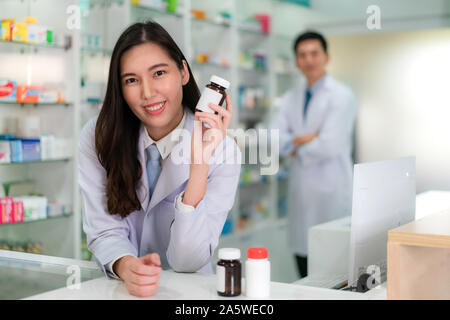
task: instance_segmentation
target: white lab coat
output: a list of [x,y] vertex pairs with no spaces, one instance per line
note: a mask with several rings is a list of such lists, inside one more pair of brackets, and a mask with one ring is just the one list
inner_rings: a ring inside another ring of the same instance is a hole
[[[190,149],[194,118],[193,113],[187,110],[184,128],[189,132],[189,136],[181,135],[178,144],[174,146],[171,153],[162,163],[162,169],[150,202],[148,195],[148,184],[145,161],[144,134],[140,133],[137,157],[141,163],[142,173],[141,182],[137,194],[143,208],[133,212],[125,218],[107,213],[105,189],[106,173],[96,157],[94,140],[96,120],[95,118],[86,124],[80,136],[79,151],[79,183],[82,195],[83,217],[83,227],[87,237],[88,247],[107,277],[111,278],[104,267],[117,258],[126,254],[141,256],[155,252],[160,255],[162,267],[182,272],[193,272],[197,271],[212,273],[210,260],[217,245],[228,212],[232,208],[239,179],[241,153],[233,139],[226,137],[216,149],[210,167],[205,196],[192,212],[181,212],[175,205],[176,198],[186,187],[190,170]],[[183,163],[179,164],[180,159]]]
[[351,214],[352,188],[352,172],[353,168],[352,157],[353,133],[356,114],[356,102],[352,91],[347,87],[330,76],[326,74],[323,82],[313,95],[309,103],[306,119],[302,118],[306,87],[306,83],[301,84],[284,94],[281,100],[280,110],[271,127],[280,129],[280,152],[282,156],[290,156],[286,150],[293,138],[297,136],[319,132],[319,136],[309,143],[299,147],[295,157],[291,157],[288,194],[288,236],[290,249],[297,255],[307,255],[308,244],[307,239],[309,227]]

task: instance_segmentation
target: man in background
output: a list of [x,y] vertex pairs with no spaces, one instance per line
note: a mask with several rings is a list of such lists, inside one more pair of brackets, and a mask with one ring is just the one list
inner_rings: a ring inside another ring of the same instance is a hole
[[306,79],[303,83],[284,94],[282,98],[279,113],[271,127],[280,129],[280,155],[290,157],[290,172],[288,196],[288,234],[290,250],[294,253],[301,278],[307,276],[307,245],[308,229],[313,226],[351,214],[352,192],[352,173],[353,165],[352,156],[353,134],[356,111],[356,102],[351,89],[336,80],[326,72],[326,66],[329,60],[327,42],[321,34],[314,32],[307,32],[298,36],[294,43],[294,48],[297,66]]

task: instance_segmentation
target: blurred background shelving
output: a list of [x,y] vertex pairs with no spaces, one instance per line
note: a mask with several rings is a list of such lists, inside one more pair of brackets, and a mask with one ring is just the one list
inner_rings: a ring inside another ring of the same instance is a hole
[[[245,1],[227,0],[219,2],[204,0],[156,1],[121,0],[89,0],[69,1],[33,0],[17,1],[7,0],[0,18],[28,16],[36,17],[39,22],[51,23],[61,41],[51,44],[32,44],[0,40],[1,55],[8,55],[8,59],[24,59],[22,70],[5,69],[0,72],[1,79],[21,74],[22,79],[15,80],[35,84],[39,76],[47,71],[43,67],[53,56],[56,60],[50,70],[59,70],[44,76],[53,82],[58,81],[63,83],[65,99],[63,103],[22,103],[1,101],[0,105],[8,116],[38,116],[41,120],[41,131],[66,136],[77,136],[85,123],[99,113],[105,92],[111,56],[115,42],[122,31],[131,23],[151,19],[163,25],[181,48],[189,62],[200,90],[208,83],[210,75],[215,74],[231,81],[231,87],[228,91],[232,99],[235,112],[231,128],[263,128],[271,116],[274,102],[279,94],[289,86],[294,74],[292,57],[284,57],[280,65],[274,43],[280,41],[267,24],[264,28],[254,15],[267,14],[273,25],[274,19],[270,14],[279,3],[268,0],[262,1]],[[12,242],[27,239],[38,241],[41,245],[42,253],[65,257],[90,259],[82,226],[81,198],[76,181],[77,169],[77,140],[71,142],[72,153],[70,157],[29,162],[5,164],[0,165],[1,183],[16,180],[33,180],[36,188],[50,199],[65,198],[73,207],[73,212],[62,215],[68,219],[39,219],[34,223],[2,225],[0,240]],[[285,220],[279,210],[283,189],[277,186],[283,181],[277,176],[260,176],[258,165],[243,165],[241,179],[234,206],[225,225],[219,246],[241,247],[244,255],[247,246],[264,246],[270,248],[271,244],[267,237],[259,237],[259,233],[266,234],[271,227],[281,231],[277,238],[283,238]],[[68,29],[65,24],[68,16],[65,9],[74,4],[80,9],[80,28]],[[42,7],[52,7],[54,11],[46,12]],[[280,280],[285,271],[278,271]],[[291,38],[283,36],[288,45]],[[281,53],[286,54],[284,47],[279,49]],[[240,147],[248,151],[249,146],[245,145]],[[278,76],[288,78],[280,81]]]
[[[298,33],[308,28],[317,29],[327,36],[332,53],[329,71],[354,89],[360,104],[356,134],[356,161],[366,161],[418,154],[418,191],[448,188],[449,177],[443,173],[450,157],[444,132],[449,132],[443,104],[448,72],[432,74],[433,70],[448,70],[444,57],[448,57],[448,48],[444,41],[448,35],[449,7],[446,0],[414,1],[406,0],[340,1],[339,5],[327,0],[72,0],[1,0],[0,5],[0,19],[36,17],[36,24],[46,26],[53,32],[51,41],[35,44],[0,39],[0,80],[14,80],[19,85],[45,86],[59,90],[60,101],[21,102],[0,100],[0,135],[18,131],[18,118],[39,118],[41,133],[59,140],[66,148],[45,159],[11,163],[0,163],[0,185],[28,182],[29,192],[43,194],[51,202],[58,201],[69,209],[64,212],[69,214],[60,219],[40,219],[33,222],[1,225],[0,243],[11,248],[20,248],[31,242],[37,242],[41,253],[63,257],[91,259],[82,228],[82,212],[77,180],[77,140],[81,129],[89,119],[97,115],[104,99],[111,55],[118,36],[130,23],[152,19],[164,26],[185,54],[200,90],[208,83],[212,73],[231,81],[229,92],[234,106],[234,115],[231,128],[244,130],[266,128],[278,112],[281,95],[302,80],[293,55],[293,41]],[[268,248],[273,267],[272,280],[290,283],[298,278],[292,254],[288,251],[286,230],[289,158],[280,158],[278,174],[261,176],[261,163],[248,163],[243,165],[235,204],[225,224],[219,246],[241,248],[243,257],[248,247],[263,246]],[[383,6],[383,30],[379,32],[366,29],[366,7],[372,4]],[[259,150],[260,140],[239,142],[240,151],[248,158],[250,150]],[[68,22],[79,13],[80,24],[69,27]],[[382,72],[395,69],[400,71],[388,76]],[[378,127],[399,129],[388,130],[380,133]],[[415,137],[419,124],[421,135]],[[402,98],[398,100],[393,87]]]
[[[58,256],[76,257],[81,247],[80,210],[77,206],[76,151],[77,124],[79,112],[78,96],[79,50],[77,30],[68,29],[66,23],[66,10],[74,1],[52,1],[48,0],[30,1],[8,1],[1,1],[0,19],[15,18],[17,23],[27,23],[30,29],[27,36],[31,37],[31,28],[46,28],[46,39],[32,43],[24,43],[25,32],[13,32],[14,39],[1,38],[0,45],[0,79],[14,81],[17,88],[17,100],[0,99],[0,119],[2,140],[15,138],[9,134],[15,134],[21,131],[21,120],[26,118],[38,120],[40,130],[35,138],[46,137],[51,139],[52,150],[48,149],[48,145],[40,145],[36,148],[43,148],[41,156],[34,158],[10,159],[12,163],[0,163],[0,183],[3,195],[7,189],[9,194],[14,197],[32,193],[46,198],[48,211],[42,216],[31,215],[23,222],[1,225],[0,240],[2,247],[20,250],[24,248],[33,248],[35,253],[47,253]],[[32,16],[35,21],[25,19]],[[19,102],[19,86],[21,91]],[[59,145],[57,150],[56,139]]]
[[[51,23],[55,33],[59,36],[59,42],[50,44],[32,44],[0,40],[1,55],[8,55],[8,59],[22,59],[24,67],[20,70],[3,69],[0,74],[3,79],[18,74],[23,78],[16,81],[35,83],[35,79],[47,70],[43,67],[52,57],[57,58],[50,70],[59,70],[44,76],[53,82],[58,81],[63,83],[65,99],[64,103],[32,103],[0,102],[2,108],[8,116],[38,116],[41,120],[41,130],[64,136],[78,137],[80,131],[87,121],[99,113],[105,92],[111,56],[115,42],[122,31],[131,23],[153,19],[165,27],[180,47],[188,60],[200,90],[208,83],[210,75],[215,74],[231,81],[231,87],[228,91],[232,99],[235,112],[231,128],[253,129],[264,128],[272,116],[277,96],[290,87],[296,77],[292,56],[285,56],[290,50],[292,36],[274,34],[272,25],[277,22],[273,14],[282,3],[269,0],[257,1],[245,1],[227,0],[218,2],[205,0],[156,1],[122,0],[87,0],[54,2],[50,0],[31,0],[17,1],[7,0],[0,18],[28,16],[36,17],[39,22]],[[36,188],[50,199],[63,198],[73,206],[73,213],[64,216],[68,219],[38,219],[35,224],[15,224],[2,226],[1,240],[14,242],[23,239],[33,239],[42,244],[42,252],[46,254],[67,257],[90,259],[91,255],[87,248],[85,235],[82,231],[81,199],[76,180],[77,170],[77,139],[71,142],[72,153],[69,157],[0,166],[1,183],[16,180],[33,180]],[[279,187],[287,182],[287,176],[282,179],[277,175],[261,177],[258,165],[242,165],[241,179],[234,206],[224,227],[219,246],[240,247],[244,253],[248,246],[264,246],[269,248],[276,243],[258,234],[267,234],[272,227],[280,240],[284,239],[285,212],[285,187]],[[80,28],[68,29],[66,25],[68,15],[67,8],[75,3],[80,10]],[[287,271],[275,268],[275,279],[282,280]],[[248,153],[250,147],[247,143],[240,147]],[[54,9],[50,13],[41,8],[49,6]],[[288,278],[293,276],[293,263]],[[263,24],[256,16],[267,21]],[[47,232],[51,228],[60,232]]]

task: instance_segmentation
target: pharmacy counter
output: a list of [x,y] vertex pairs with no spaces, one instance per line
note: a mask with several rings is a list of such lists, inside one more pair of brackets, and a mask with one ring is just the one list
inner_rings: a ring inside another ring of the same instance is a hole
[[[106,279],[96,264],[92,262],[0,250],[0,299],[31,299],[35,300],[56,299],[99,299],[103,300],[114,299],[143,299],[130,295],[127,291],[123,281]],[[188,300],[247,299],[244,295],[232,298],[225,298],[217,295],[215,290],[216,282],[216,275],[196,273],[177,273],[169,270],[162,272],[158,291],[152,296],[144,299],[155,300]],[[275,282],[271,282],[271,296],[267,299],[277,299],[295,300],[299,299],[318,300],[353,300],[386,299],[386,289],[383,285],[364,294],[360,293],[311,287]]]

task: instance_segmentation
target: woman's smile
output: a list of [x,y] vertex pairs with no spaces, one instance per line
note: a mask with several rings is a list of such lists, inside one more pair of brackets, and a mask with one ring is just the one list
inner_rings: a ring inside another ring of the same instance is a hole
[[146,112],[151,115],[154,116],[160,115],[164,110],[166,105],[166,101],[162,101],[147,105],[144,107]]

